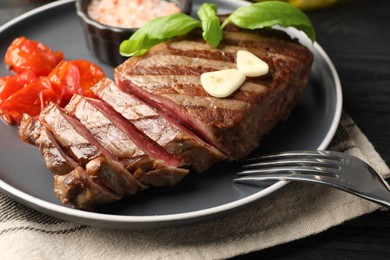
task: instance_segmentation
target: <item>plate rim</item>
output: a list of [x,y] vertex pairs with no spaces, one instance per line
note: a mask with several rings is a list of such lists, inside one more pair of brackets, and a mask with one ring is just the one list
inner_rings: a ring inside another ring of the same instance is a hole
[[[23,204],[46,214],[80,224],[97,224],[97,226],[104,227],[127,229],[150,229],[162,227],[176,226],[180,224],[186,224],[190,222],[195,222],[208,216],[209,217],[235,210],[237,210],[271,194],[280,189],[290,182],[286,181],[279,181],[272,185],[258,192],[248,196],[225,204],[204,209],[181,213],[147,216],[114,215],[103,213],[90,212],[71,208],[61,205],[57,205],[47,201],[37,198],[14,187],[0,179],[0,189],[7,193],[10,197]],[[321,46],[315,41],[312,47],[317,51],[328,67],[334,83],[335,93],[337,99],[335,103],[335,112],[327,133],[320,144],[317,149],[322,150],[327,148],[335,134],[341,118],[342,110],[342,89],[340,80],[334,64]],[[0,33],[25,19],[58,6],[74,3],[76,0],[59,0],[36,8],[14,18],[1,26],[0,27]],[[246,4],[250,3],[246,1],[236,0],[237,3]]]

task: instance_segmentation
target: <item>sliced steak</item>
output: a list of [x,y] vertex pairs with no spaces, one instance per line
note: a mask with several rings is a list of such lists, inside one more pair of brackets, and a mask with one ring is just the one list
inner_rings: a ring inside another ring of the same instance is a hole
[[[218,49],[213,49],[201,40],[201,34],[195,33],[185,37],[172,40],[156,46],[143,56],[131,58],[115,69],[115,79],[118,85],[123,91],[133,94],[166,115],[177,120],[205,140],[219,149],[233,160],[244,158],[259,145],[260,138],[268,133],[277,122],[287,118],[300,99],[307,84],[313,60],[313,56],[307,48],[292,40],[277,33],[274,37],[265,36],[260,33],[233,31],[224,32],[224,39]],[[247,79],[240,89],[227,98],[222,99],[214,98],[205,92],[200,83],[200,76],[203,72],[234,68],[236,64],[236,52],[240,49],[248,50],[267,62],[270,68],[269,73],[264,76]]]
[[176,120],[170,120],[170,118],[166,118],[155,110],[134,96],[119,89],[112,80],[106,78],[94,86],[93,90],[96,95],[108,104],[141,131],[160,145],[172,155],[182,159],[185,163],[190,165],[198,172],[204,171],[212,165],[225,159],[225,156],[214,147],[208,144],[178,123]]
[[127,168],[133,172],[138,180],[144,184],[156,186],[160,186],[173,185],[182,180],[188,173],[188,169],[182,168],[178,168],[185,166],[181,160],[179,160],[171,155],[159,145],[153,141],[105,103],[99,100],[87,98],[81,96],[75,95],[65,109],[71,114],[78,118],[81,122],[99,142],[103,146],[114,155],[122,161],[130,161],[131,164],[127,163]]
[[[123,165],[117,162],[115,157],[101,145],[83,125],[76,119],[68,115],[60,108],[53,104],[49,104],[39,115],[40,119],[50,130],[53,134],[55,138],[70,155],[70,156],[89,172],[90,162],[94,160],[99,160],[98,164],[103,169],[100,171],[96,171],[96,165],[94,165],[93,172],[98,172],[98,175],[104,185],[117,194],[121,196],[127,196],[132,195],[141,188],[143,187],[123,166]],[[114,166],[111,171],[105,170],[104,165],[106,164],[110,165],[108,167]]]
[[25,114],[21,122],[19,130],[19,136],[22,141],[38,146],[44,159],[45,163],[48,168],[54,175],[54,191],[59,200],[65,205],[80,209],[91,210],[102,205],[118,201],[121,197],[115,194],[102,185],[100,179],[95,177],[99,174],[96,171],[92,177],[70,157],[65,153],[55,139],[51,132],[39,121]]

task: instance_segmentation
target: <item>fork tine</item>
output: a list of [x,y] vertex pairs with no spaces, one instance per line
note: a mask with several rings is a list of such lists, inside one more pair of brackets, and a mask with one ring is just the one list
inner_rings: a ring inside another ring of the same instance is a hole
[[302,158],[300,159],[284,159],[260,160],[254,161],[254,160],[248,164],[244,164],[240,166],[245,169],[247,169],[269,167],[293,166],[310,166],[327,167],[335,169],[340,169],[340,162],[338,161],[329,160],[325,159],[307,158]]
[[245,160],[246,161],[250,163],[251,162],[257,162],[271,160],[291,159],[296,158],[316,158],[317,160],[322,159],[328,160],[330,161],[332,160],[340,162],[343,160],[339,157],[335,155],[329,151],[292,151],[290,152],[286,152],[274,154],[265,155],[257,157],[252,157]]
[[270,174],[279,174],[283,173],[298,174],[298,173],[304,175],[311,174],[319,176],[327,176],[338,177],[337,173],[334,169],[326,167],[320,167],[316,166],[312,167],[302,166],[279,166],[277,167],[261,168],[241,170],[236,173],[240,176],[247,176]]
[[[241,183],[253,183],[263,181],[272,180],[293,181],[299,181],[324,184],[325,183],[329,185],[329,184],[336,187],[337,185],[331,180],[334,180],[334,177],[325,176],[311,175],[296,173],[289,174],[281,173],[279,174],[267,174],[259,176],[249,176],[241,177],[233,179],[234,182]],[[340,187],[344,190],[346,188]]]
[[335,169],[341,169],[343,158],[339,157],[328,151],[295,151],[291,152],[287,152],[276,154],[267,155],[256,157],[249,158],[245,160],[241,167],[247,169],[255,168],[272,167],[289,166],[287,165],[295,166],[302,165],[310,166],[327,167]]

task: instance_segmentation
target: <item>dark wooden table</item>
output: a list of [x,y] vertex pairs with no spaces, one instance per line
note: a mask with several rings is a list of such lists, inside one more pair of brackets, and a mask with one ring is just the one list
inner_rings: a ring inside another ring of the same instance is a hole
[[[390,0],[350,0],[330,8],[307,12],[312,21],[317,32],[317,40],[331,58],[339,74],[343,88],[344,108],[351,116],[366,135],[386,162],[390,166],[390,13]],[[320,234],[265,250],[238,257],[238,259],[314,259],[390,259],[390,211],[378,211],[340,225]],[[0,0],[0,25],[24,12],[50,1]]]
[[[317,40],[331,58],[339,74],[343,90],[344,109],[350,115],[365,134],[385,161],[390,165],[390,16],[390,0],[351,0],[330,8],[307,12],[317,32]],[[375,212],[333,228],[321,234],[245,256],[245,259],[254,256],[268,259],[390,259],[390,212]]]

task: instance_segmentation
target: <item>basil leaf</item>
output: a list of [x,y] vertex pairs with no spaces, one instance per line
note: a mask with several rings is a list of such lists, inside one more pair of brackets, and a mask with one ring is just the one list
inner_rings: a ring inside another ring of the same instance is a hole
[[217,5],[215,4],[209,3],[205,3],[199,8],[198,13],[198,17],[200,18],[202,26],[203,31],[202,35],[205,41],[207,42],[214,48],[218,47],[219,44],[223,37],[220,21],[217,14]]
[[119,51],[121,55],[126,57],[133,56],[138,56],[142,55],[147,52],[150,48],[159,43],[163,42],[165,40],[156,39],[154,40],[147,38],[145,34],[141,35],[138,37],[133,37],[128,40],[123,41],[120,45],[119,50]]
[[217,13],[217,5],[210,3],[205,3],[199,8],[198,15],[201,21],[185,14],[179,13],[168,16],[157,18],[148,22],[141,28],[134,33],[129,39],[122,42],[119,48],[120,55],[128,57],[142,55],[155,45],[170,39],[174,37],[186,34],[198,27],[202,27],[203,31],[203,37],[214,49],[218,46],[223,37],[222,29],[230,22],[243,29],[257,29],[270,27],[277,25],[284,27],[293,27],[303,31],[313,42],[315,39],[315,31],[308,17],[299,9],[287,3],[279,1],[266,1],[239,8],[230,15],[221,26]]
[[142,27],[135,32],[129,39],[124,41],[120,44],[119,51],[121,55],[126,57],[133,56],[138,56],[143,54],[149,50],[152,47],[157,44],[165,41],[177,36],[185,35],[194,29],[201,26],[201,24],[198,20],[187,15],[182,13],[177,13],[172,15],[158,18],[152,20],[147,23]]
[[233,12],[224,22],[222,25],[222,29],[230,22],[243,29],[257,29],[271,27],[275,25],[279,25],[283,27],[287,27],[291,26],[303,31],[314,43],[315,39],[315,31],[308,17],[299,9],[285,2],[277,1],[265,1],[267,2],[256,3],[248,6],[242,7]]

